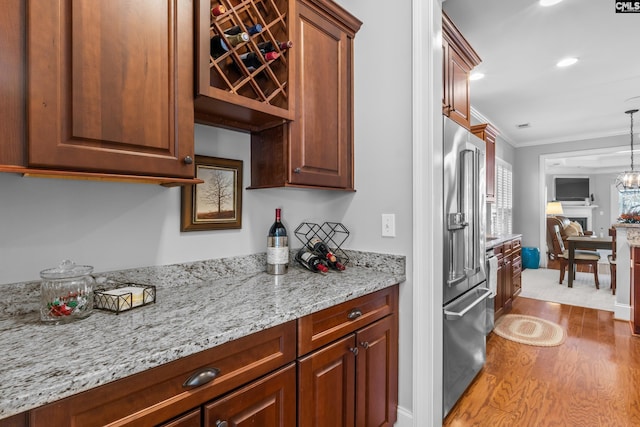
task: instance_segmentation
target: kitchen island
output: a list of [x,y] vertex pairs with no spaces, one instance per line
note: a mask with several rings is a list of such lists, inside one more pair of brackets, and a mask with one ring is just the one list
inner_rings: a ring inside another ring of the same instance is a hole
[[387,288],[405,281],[405,258],[401,256],[350,251],[346,251],[351,259],[346,271],[320,275],[291,264],[288,274],[277,276],[264,274],[265,254],[154,267],[150,267],[97,274],[115,280],[156,286],[157,295],[155,303],[118,314],[97,310],[88,318],[67,324],[54,325],[42,324],[39,319],[39,282],[0,285],[4,296],[0,306],[0,330],[4,339],[1,361],[0,404],[0,420],[58,400],[242,338],[249,335]]

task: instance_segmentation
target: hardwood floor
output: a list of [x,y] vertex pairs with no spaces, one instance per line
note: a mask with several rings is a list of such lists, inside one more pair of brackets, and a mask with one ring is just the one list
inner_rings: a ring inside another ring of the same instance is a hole
[[487,363],[447,417],[442,425],[455,427],[478,426],[578,426],[582,427],[601,426],[640,426],[640,337],[632,336],[628,322],[615,321],[611,312],[547,302],[520,297],[515,299],[511,313],[529,314],[553,321],[565,327],[567,338],[564,344],[554,347],[537,347],[520,344],[504,339],[492,333],[487,340]]

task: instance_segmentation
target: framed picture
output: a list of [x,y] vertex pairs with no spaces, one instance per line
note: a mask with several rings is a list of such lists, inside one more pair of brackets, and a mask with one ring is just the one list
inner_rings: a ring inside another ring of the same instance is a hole
[[181,218],[181,231],[215,230],[224,229],[234,229],[241,228],[242,206],[242,189],[243,161],[202,156],[195,155],[195,176],[205,182],[199,184],[182,187]]

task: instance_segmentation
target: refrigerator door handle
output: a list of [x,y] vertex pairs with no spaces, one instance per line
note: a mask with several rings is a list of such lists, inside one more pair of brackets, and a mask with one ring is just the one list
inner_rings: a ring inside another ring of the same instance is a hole
[[484,291],[481,295],[463,309],[459,311],[450,311],[444,308],[445,319],[449,320],[453,320],[462,318],[465,314],[471,310],[476,306],[482,302],[491,295],[491,290],[484,288],[479,288],[479,290]]

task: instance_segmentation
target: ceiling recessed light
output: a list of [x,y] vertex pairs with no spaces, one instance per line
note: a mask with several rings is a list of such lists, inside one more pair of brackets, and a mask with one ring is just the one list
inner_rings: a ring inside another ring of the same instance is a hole
[[539,2],[540,6],[547,7],[557,4],[563,0],[540,0]]
[[470,75],[469,79],[473,81],[475,80],[479,80],[485,77],[486,76],[482,73],[476,72]]
[[556,65],[558,67],[565,67],[570,66],[574,64],[578,61],[578,59],[574,57],[569,57],[571,58],[565,58],[559,61]]

